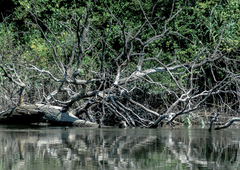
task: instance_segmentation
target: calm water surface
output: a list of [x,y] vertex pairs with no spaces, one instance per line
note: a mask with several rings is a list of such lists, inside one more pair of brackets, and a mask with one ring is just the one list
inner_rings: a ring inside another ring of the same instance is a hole
[[191,128],[172,129],[168,128],[154,129],[129,129],[107,128],[103,129],[79,128],[70,128],[67,130],[61,127],[10,126],[4,125],[0,125],[0,170],[61,170],[84,169],[141,169],[160,169],[164,170],[173,169],[202,169],[200,170],[221,169],[240,169],[240,133],[239,129],[227,129],[210,133],[205,129],[191,127]]

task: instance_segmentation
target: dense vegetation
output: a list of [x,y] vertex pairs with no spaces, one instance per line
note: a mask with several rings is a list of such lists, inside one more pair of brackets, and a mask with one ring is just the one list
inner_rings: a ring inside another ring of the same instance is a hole
[[[32,104],[39,101],[63,107],[66,112],[70,108],[79,109],[76,114],[82,119],[99,122],[103,121],[107,124],[112,125],[110,119],[132,121],[130,114],[123,110],[110,98],[114,107],[105,105],[106,97],[99,103],[94,100],[94,104],[82,107],[87,102],[82,97],[73,101],[69,90],[60,89],[64,86],[80,94],[82,84],[76,83],[75,78],[86,80],[85,84],[88,91],[103,91],[103,95],[109,92],[104,90],[118,87],[122,93],[113,100],[119,99],[123,105],[127,106],[137,113],[133,117],[139,117],[155,122],[158,118],[155,113],[166,114],[180,111],[179,115],[184,113],[183,122],[189,124],[197,117],[197,121],[200,122],[199,116],[191,113],[201,106],[210,107],[219,112],[227,112],[228,116],[237,115],[239,107],[239,82],[238,78],[239,70],[238,64],[240,60],[238,51],[240,46],[240,2],[236,0],[211,0],[207,1],[183,0],[170,1],[162,0],[149,1],[145,0],[119,1],[109,1],[101,0],[97,1],[39,0],[11,0],[6,3],[2,0],[0,4],[2,15],[0,26],[0,66],[1,99],[3,104],[0,108],[2,110],[18,104],[19,84],[14,83],[10,84],[6,81],[12,79],[5,75],[10,73],[13,79],[26,83],[25,101]],[[141,107],[130,107],[123,94],[127,91],[131,98],[154,112],[151,116],[142,113]],[[125,78],[131,79],[136,71],[148,73],[133,81],[121,83]],[[106,107],[110,110],[114,108],[118,110],[118,116],[112,116],[105,113]],[[93,119],[87,112],[88,108],[95,113]],[[49,97],[57,89],[59,89],[55,98]],[[155,69],[154,73],[148,74],[150,69]],[[139,121],[141,126],[147,124],[143,121]],[[68,78],[73,78],[73,81],[67,81]],[[158,71],[160,67],[166,71]],[[135,125],[136,121],[128,124]],[[65,103],[59,101],[71,101]],[[177,71],[174,67],[178,67]],[[86,114],[82,114],[83,110]],[[203,115],[207,117],[211,115]]]

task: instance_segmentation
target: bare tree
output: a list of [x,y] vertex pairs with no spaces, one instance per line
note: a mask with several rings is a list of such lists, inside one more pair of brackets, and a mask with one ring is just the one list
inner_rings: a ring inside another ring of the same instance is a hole
[[[106,5],[108,11],[112,18],[108,27],[102,32],[98,32],[91,23],[92,11],[91,6],[87,6],[85,12],[80,16],[73,14],[70,18],[58,23],[65,29],[64,42],[60,41],[55,32],[38,18],[33,9],[28,9],[35,21],[34,23],[29,22],[28,25],[34,25],[41,33],[45,39],[48,50],[51,54],[51,59],[53,64],[52,68],[44,69],[28,62],[24,63],[19,63],[13,60],[9,63],[3,62],[0,67],[4,73],[3,75],[20,87],[20,98],[17,107],[20,108],[31,109],[32,113],[38,113],[44,115],[44,119],[50,122],[64,125],[87,126],[117,125],[124,126],[158,127],[160,122],[167,119],[167,123],[172,123],[179,116],[185,114],[198,118],[198,115],[193,113],[210,97],[217,96],[224,103],[221,99],[221,94],[232,94],[238,98],[238,80],[239,74],[229,67],[234,66],[240,61],[228,57],[224,51],[219,50],[225,28],[225,25],[221,32],[217,46],[213,49],[209,49],[199,42],[202,46],[198,54],[196,54],[191,62],[182,63],[176,59],[166,64],[160,59],[163,50],[159,51],[157,56],[149,57],[146,49],[152,44],[165,37],[173,35],[186,39],[189,43],[194,44],[189,38],[184,36],[179,33],[168,28],[169,23],[178,15],[181,13],[181,9],[175,13],[171,12],[170,16],[162,26],[163,30],[155,29],[158,24],[158,18],[149,19],[139,1],[139,5],[146,21],[134,28],[128,27],[128,23],[120,21]],[[40,94],[41,104],[35,104],[30,107],[23,101],[23,92],[25,88],[28,77],[24,79],[18,75],[24,72],[31,72],[32,75],[39,75],[49,79],[57,85],[47,94]],[[164,108],[161,113],[157,112],[154,108],[140,100],[135,100],[137,90],[146,95],[149,94],[137,84],[147,84],[157,88],[162,95],[166,96],[170,95],[174,98],[169,101],[162,100],[164,104]],[[214,81],[214,86],[208,88],[203,90],[197,82],[200,78],[206,77],[205,68],[211,69],[211,77]],[[111,44],[109,36],[112,35],[112,26],[117,26],[121,29],[113,33],[122,40],[122,46],[120,52],[114,49]],[[169,76],[176,89],[174,90],[161,82],[155,80],[150,76],[155,75],[161,76],[163,74]],[[213,69],[224,71],[224,77],[220,78],[216,77]],[[229,69],[221,69],[219,62],[227,62]],[[90,62],[96,64],[83,64],[84,59],[89,57],[93,60]],[[151,37],[146,39],[141,36],[149,31],[151,30]],[[68,99],[57,97],[61,93],[65,93]],[[148,67],[148,62],[155,63],[155,67]],[[10,115],[8,110],[1,113],[1,115]],[[45,32],[40,25],[44,25],[47,29]],[[19,67],[17,72],[15,67]]]

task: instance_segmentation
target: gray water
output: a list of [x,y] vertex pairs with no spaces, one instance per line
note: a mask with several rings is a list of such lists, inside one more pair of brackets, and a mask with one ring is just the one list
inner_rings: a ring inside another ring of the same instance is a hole
[[190,129],[185,127],[178,129],[165,128],[157,129],[129,129],[107,128],[98,129],[88,128],[70,128],[66,130],[61,127],[14,126],[0,125],[0,170],[61,170],[84,169],[116,169],[160,169],[164,170],[173,169],[217,169],[240,169],[240,133],[239,129],[227,129],[210,133],[205,129],[191,127]]

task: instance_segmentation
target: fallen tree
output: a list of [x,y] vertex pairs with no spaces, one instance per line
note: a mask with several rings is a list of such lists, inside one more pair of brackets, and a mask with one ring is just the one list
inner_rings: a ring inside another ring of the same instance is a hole
[[[159,18],[153,18],[149,20],[139,2],[145,21],[132,29],[127,23],[119,20],[107,6],[109,14],[112,18],[108,27],[101,32],[94,28],[91,22],[92,16],[92,6],[87,6],[84,15],[79,16],[75,14],[69,17],[65,16],[66,20],[58,23],[65,31],[63,37],[64,41],[59,40],[60,33],[54,33],[52,29],[38,18],[32,7],[27,10],[35,21],[27,23],[37,29],[44,39],[48,50],[51,56],[48,67],[42,68],[33,62],[27,61],[18,61],[22,54],[17,47],[4,55],[0,66],[2,74],[2,81],[8,81],[12,83],[13,90],[2,87],[2,98],[6,98],[15,104],[14,108],[0,113],[0,123],[24,123],[47,122],[57,125],[98,127],[107,126],[117,126],[121,124],[131,127],[137,126],[155,128],[163,121],[171,124],[178,116],[185,115],[200,118],[195,111],[210,98],[215,98],[231,108],[223,99],[224,94],[238,97],[232,101],[238,102],[239,93],[238,89],[239,73],[237,73],[239,60],[234,59],[225,52],[220,50],[224,32],[227,23],[224,24],[218,38],[218,42],[214,49],[204,46],[202,42],[194,42],[179,33],[168,28],[170,22],[182,12],[180,8],[175,14],[171,13],[170,17],[162,24],[157,23]],[[158,54],[152,57],[149,46],[158,44],[159,40],[169,36],[179,37],[194,45],[198,45],[199,49],[190,62],[181,62],[173,56],[171,61],[165,62],[162,57],[162,49],[158,49]],[[36,81],[43,85],[45,80],[49,81],[47,86],[54,84],[45,92],[46,86],[39,86],[39,103],[30,104],[24,103],[27,85]],[[117,51],[110,41],[110,36],[118,37],[121,41],[121,48]],[[160,103],[149,104],[148,102],[155,95]],[[203,87],[202,82],[206,83],[210,79],[214,82]],[[167,79],[171,84],[161,82],[161,79]],[[13,100],[16,94],[20,96],[15,102]],[[85,58],[92,60],[86,64]],[[150,37],[143,37],[144,34],[150,34]],[[144,86],[151,86],[147,91]],[[11,98],[4,95],[9,93]],[[120,29],[114,31],[112,27]],[[88,63],[96,63],[91,65]]]

